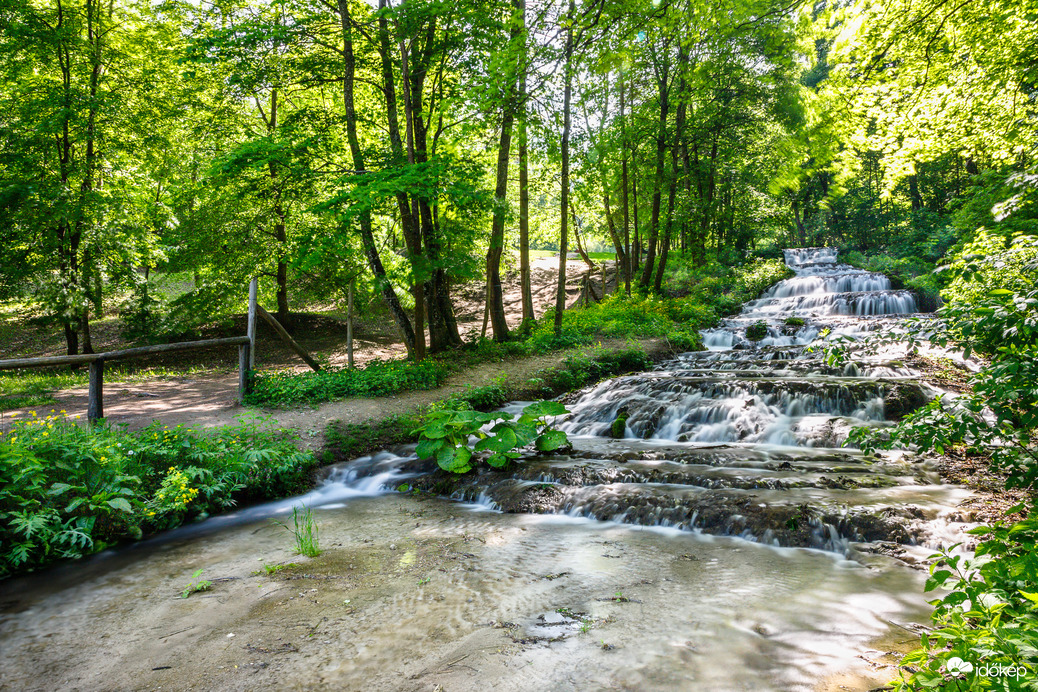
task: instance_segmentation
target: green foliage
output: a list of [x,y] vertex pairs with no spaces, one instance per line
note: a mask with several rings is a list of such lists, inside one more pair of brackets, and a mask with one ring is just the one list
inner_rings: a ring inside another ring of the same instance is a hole
[[[568,444],[568,438],[564,432],[554,429],[548,419],[568,413],[567,409],[558,402],[542,401],[527,405],[517,420],[508,412],[493,412],[483,413],[473,410],[461,401],[454,407],[430,411],[422,426],[414,431],[421,438],[416,451],[420,458],[435,458],[440,469],[455,473],[465,473],[473,469],[473,460],[483,459],[493,468],[504,468],[520,456],[517,450],[532,444],[538,452],[550,452]],[[468,448],[468,440],[472,435],[479,439],[474,448]],[[482,428],[494,422],[488,433]]]
[[0,576],[29,571],[60,558],[79,557],[126,539],[133,539],[232,507],[238,502],[283,497],[306,488],[316,459],[294,448],[294,434],[250,421],[201,434],[180,426],[171,429],[155,425],[133,433],[102,426],[84,428],[57,416],[13,423],[0,441]]
[[[935,607],[932,616],[934,628],[922,636],[922,646],[901,659],[900,678],[893,684],[896,690],[956,689],[983,690],[1033,690],[1038,666],[1038,551],[1038,508],[1034,508],[1029,517],[1013,525],[1002,523],[973,529],[969,533],[983,537],[972,559],[947,551],[934,555],[926,590],[942,589],[945,595],[930,603]],[[992,667],[999,672],[991,675]]]
[[299,566],[295,563],[280,563],[272,564],[263,562],[261,570],[257,570],[253,572],[253,575],[259,575],[264,574],[272,577],[277,575],[277,573],[284,569],[296,567]]
[[502,382],[489,385],[481,386],[468,386],[463,392],[451,395],[447,402],[464,402],[474,409],[484,411],[497,408],[508,402],[511,398],[508,390]]
[[[883,435],[857,427],[848,438],[867,452],[879,447],[915,445],[920,451],[942,453],[953,448],[963,448],[967,453],[989,457],[993,466],[1005,475],[1007,485],[1033,489],[1038,485],[1038,336],[1038,240],[1020,237],[1008,245],[982,233],[949,265],[951,302],[938,312],[939,321],[929,321],[909,339],[923,338],[938,345],[987,355],[990,364],[970,378],[970,388],[955,400],[938,399],[910,414]],[[988,537],[976,549],[975,558],[946,554],[932,567],[927,589],[951,589],[947,595],[933,602],[935,629],[922,637],[922,648],[903,659],[898,690],[947,689],[1029,690],[1038,666],[1038,556],[1035,549],[1038,532],[1037,509],[1027,519],[1012,526],[998,524],[971,532]],[[1001,672],[989,674],[992,665]]]
[[768,336],[768,325],[763,321],[758,321],[746,328],[745,333],[747,339],[755,342],[760,341]]
[[79,385],[85,383],[85,374],[66,371],[51,371],[32,369],[19,371],[0,371],[0,411],[50,404],[55,400],[51,395],[53,391]]
[[623,373],[646,370],[651,367],[652,361],[644,351],[638,348],[630,348],[616,351],[597,349],[592,354],[577,354],[566,359],[562,367],[547,374],[546,390],[553,393],[575,390],[602,379]]
[[404,416],[391,416],[371,423],[351,423],[338,421],[329,425],[326,431],[327,448],[335,458],[324,461],[347,461],[392,445],[417,441],[417,436],[410,434],[420,423],[420,417],[406,415]]
[[626,407],[622,407],[619,411],[617,416],[612,423],[610,427],[610,433],[613,438],[618,439],[625,438],[627,421],[630,416]]
[[669,291],[681,297],[670,302],[670,314],[676,322],[683,322],[695,329],[713,326],[720,317],[738,312],[744,302],[758,297],[766,288],[783,279],[791,277],[793,273],[779,258],[759,259],[737,266],[727,266],[714,260],[702,264],[690,255],[681,257],[673,263],[668,278]]
[[192,576],[192,580],[187,584],[181,593],[181,597],[186,599],[193,593],[208,591],[212,587],[212,582],[208,580],[200,580],[201,575],[204,573],[204,569],[198,569]]
[[293,535],[296,552],[307,557],[317,557],[322,552],[319,546],[319,528],[316,522],[312,508],[308,506],[293,507],[292,514],[293,521],[291,527],[284,523],[276,520],[271,520],[276,524],[283,527]]
[[669,343],[674,350],[682,352],[700,351],[707,350],[703,344],[701,334],[697,331],[693,332],[683,331],[671,331],[666,336]]
[[805,325],[805,321],[801,318],[793,317],[789,317],[784,320],[784,325],[792,327],[802,327]]
[[936,344],[961,349],[967,358],[974,352],[986,354],[991,363],[971,378],[971,390],[949,403],[939,399],[909,415],[883,439],[863,430],[854,430],[852,439],[865,448],[913,444],[941,453],[955,445],[963,445],[991,457],[992,463],[1006,474],[1009,485],[1034,488],[1038,482],[1038,450],[1035,441],[1038,430],[1038,291],[1034,288],[1038,273],[1038,240],[1020,237],[1008,248],[986,253],[972,253],[954,261],[949,271],[955,274],[948,292],[953,301],[939,311],[940,320],[918,335]]
[[447,376],[448,368],[430,359],[418,363],[402,360],[371,361],[362,368],[329,370],[299,374],[283,372],[256,374],[253,392],[247,398],[247,403],[260,405],[277,406],[305,403],[315,403],[351,397],[373,397],[384,396],[407,390],[427,390],[439,386]]

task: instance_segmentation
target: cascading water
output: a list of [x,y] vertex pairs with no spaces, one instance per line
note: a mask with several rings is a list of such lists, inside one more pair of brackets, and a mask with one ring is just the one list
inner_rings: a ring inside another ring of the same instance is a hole
[[[895,321],[915,311],[915,300],[909,292],[892,290],[887,277],[836,263],[835,249],[786,250],[787,264],[797,275],[776,284],[719,327],[703,333],[708,351],[684,354],[653,371],[611,379],[566,399],[572,413],[559,425],[574,440],[574,450],[565,456],[533,459],[510,473],[488,473],[455,483],[454,496],[508,511],[547,512],[732,535],[778,545],[809,546],[847,553],[853,544],[880,540],[934,546],[944,538],[946,523],[937,520],[964,498],[964,490],[941,484],[933,469],[910,456],[868,457],[843,447],[852,426],[882,426],[925,404],[936,392],[918,379],[918,373],[887,356],[852,352],[845,364],[829,365],[808,347],[823,331],[848,337],[895,328]],[[747,332],[752,325],[758,330],[755,340]]]
[[[305,496],[213,519],[49,580],[27,580],[8,589],[0,609],[5,648],[0,674],[15,689],[47,689],[41,669],[70,688],[131,688],[449,690],[499,689],[822,690],[869,690],[894,676],[880,655],[913,639],[903,626],[926,618],[921,574],[892,559],[960,538],[955,508],[967,491],[942,484],[931,465],[904,453],[872,457],[841,447],[851,425],[885,425],[934,395],[913,370],[891,355],[852,352],[843,364],[828,364],[807,347],[824,331],[850,337],[895,329],[897,320],[916,309],[912,295],[892,289],[885,277],[836,263],[835,249],[813,248],[785,252],[795,277],[780,282],[719,327],[703,333],[708,351],[682,354],[653,371],[609,380],[565,398],[572,414],[560,422],[574,449],[551,457],[530,455],[510,469],[446,478],[407,447],[331,467],[325,483]],[[326,555],[308,562],[277,548],[286,535],[267,520],[303,502],[316,508]],[[201,565],[216,582],[212,603],[175,598],[185,578]],[[112,647],[115,655],[84,660],[82,640],[121,629],[129,641]],[[303,561],[286,582],[254,573],[258,561]],[[394,492],[401,483],[464,502]],[[746,329],[762,321],[767,332],[755,342]]]

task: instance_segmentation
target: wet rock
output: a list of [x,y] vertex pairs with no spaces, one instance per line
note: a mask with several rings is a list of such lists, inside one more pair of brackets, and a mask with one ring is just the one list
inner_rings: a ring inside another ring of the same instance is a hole
[[610,428],[611,436],[615,439],[623,439],[626,435],[627,422],[629,415],[627,407],[621,407],[616,417],[613,421]]
[[918,384],[889,384],[884,394],[884,412],[888,420],[898,421],[910,413],[926,405],[929,399]]

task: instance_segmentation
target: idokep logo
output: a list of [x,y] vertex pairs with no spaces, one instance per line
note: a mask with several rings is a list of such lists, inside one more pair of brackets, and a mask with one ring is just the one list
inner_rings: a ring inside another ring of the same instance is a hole
[[946,672],[953,677],[959,678],[974,672],[979,677],[991,678],[1000,677],[1019,679],[1025,676],[1027,670],[1022,666],[1014,666],[997,663],[990,664],[982,662],[976,665],[959,657],[951,657],[945,664]]
[[973,671],[974,667],[973,664],[958,657],[951,657],[946,663],[946,669],[949,674],[955,677],[960,677]]

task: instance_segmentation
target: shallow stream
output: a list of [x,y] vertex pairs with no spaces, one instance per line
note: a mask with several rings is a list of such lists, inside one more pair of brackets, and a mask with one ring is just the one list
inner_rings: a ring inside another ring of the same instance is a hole
[[[927,612],[916,560],[961,535],[963,489],[942,484],[933,467],[904,453],[871,458],[841,446],[852,424],[885,425],[937,393],[892,355],[856,353],[835,368],[807,348],[825,328],[848,335],[894,329],[896,320],[916,310],[911,294],[891,289],[885,277],[838,264],[832,249],[786,251],[795,274],[704,335],[709,351],[681,355],[650,372],[615,378],[565,398],[573,414],[561,422],[574,444],[567,454],[529,459],[512,470],[444,480],[414,458],[412,449],[395,449],[329,469],[327,481],[308,495],[215,518],[113,554],[2,584],[0,689],[241,689],[588,690],[868,690],[892,677],[890,651],[908,647]],[[268,520],[303,502],[317,508],[324,554],[313,561],[291,556],[288,534]],[[199,567],[214,581],[212,591],[182,599],[178,593]],[[402,482],[450,497],[397,493]],[[749,340],[746,328],[762,321],[767,329],[761,340]],[[612,438],[613,422],[626,414],[623,438]],[[294,563],[270,576],[261,566]]]

